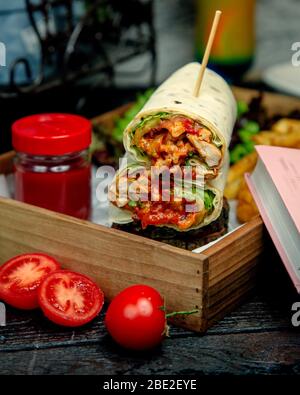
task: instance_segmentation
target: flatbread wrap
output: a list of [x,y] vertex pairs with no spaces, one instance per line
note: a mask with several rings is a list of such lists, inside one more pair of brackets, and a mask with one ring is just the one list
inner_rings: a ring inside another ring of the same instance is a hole
[[206,69],[198,98],[193,95],[193,90],[200,67],[200,63],[190,63],[178,70],[172,75],[156,90],[140,112],[135,117],[124,131],[124,149],[129,153],[139,162],[154,166],[193,165],[198,167],[206,179],[212,179],[217,177],[224,162],[224,158],[229,145],[236,116],[236,103],[230,88],[223,78],[211,70]]
[[214,181],[213,186],[207,183],[199,184],[192,181],[184,181],[183,177],[179,178],[175,177],[158,178],[153,177],[154,167],[146,167],[139,163],[132,163],[117,172],[115,177],[109,189],[110,211],[110,219],[112,223],[123,224],[134,222],[140,223],[144,230],[147,226],[169,227],[181,232],[189,231],[200,228],[209,224],[218,218],[221,212],[223,203],[224,173],[220,174]]

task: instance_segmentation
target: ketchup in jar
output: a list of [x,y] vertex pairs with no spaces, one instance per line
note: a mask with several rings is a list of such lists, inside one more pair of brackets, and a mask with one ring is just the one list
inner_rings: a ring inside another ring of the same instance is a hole
[[91,140],[91,121],[76,115],[53,113],[29,116],[16,121],[12,127],[13,146],[16,151],[15,170],[15,198],[20,201],[83,219],[89,219],[91,206],[91,169],[88,154],[88,150]]

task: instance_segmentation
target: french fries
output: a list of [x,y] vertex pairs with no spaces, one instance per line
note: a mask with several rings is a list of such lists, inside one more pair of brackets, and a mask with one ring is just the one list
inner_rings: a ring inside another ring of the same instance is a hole
[[237,207],[237,217],[239,222],[242,223],[248,222],[256,216],[257,216],[259,212],[258,211],[256,207],[251,204],[241,201],[239,201]]
[[237,208],[237,215],[238,221],[242,223],[250,221],[253,217],[257,215],[259,212],[250,191],[245,180],[243,179],[241,183],[241,187],[238,193],[237,197],[238,201]]
[[295,131],[286,133],[279,132],[273,131],[275,132],[269,131],[261,132],[254,136],[253,137],[252,139],[256,145],[266,145],[286,147],[293,148],[300,148],[300,129],[299,131]]
[[282,134],[288,133],[292,133],[296,132],[300,133],[300,120],[286,118],[282,118],[273,125],[271,129],[273,131]]
[[[257,162],[257,156],[256,152],[247,155],[230,167],[224,194],[227,199],[237,199],[237,217],[240,223],[247,222],[258,214],[258,210],[247,185],[244,179],[244,174],[247,172],[252,172]],[[286,118],[282,118],[273,125],[270,131],[262,131],[252,136],[253,142],[257,145],[264,145],[279,146],[293,148],[300,148],[300,120]]]
[[291,119],[287,118],[283,118],[278,121],[272,126],[271,131],[263,131],[253,136],[252,140],[253,140],[255,144],[264,145],[280,146],[285,147],[296,148],[300,148],[300,120]]
[[236,199],[239,191],[242,179],[242,177],[240,177],[235,180],[229,183],[228,181],[225,187],[224,194],[224,195],[227,199],[231,200],[232,199]]
[[228,174],[226,187],[225,188],[224,194],[227,199],[236,199],[239,191],[242,185],[242,181],[244,180],[244,174],[247,172],[251,172],[254,168],[256,164],[257,160],[257,156],[256,152],[252,152],[244,157],[239,161],[230,167]]

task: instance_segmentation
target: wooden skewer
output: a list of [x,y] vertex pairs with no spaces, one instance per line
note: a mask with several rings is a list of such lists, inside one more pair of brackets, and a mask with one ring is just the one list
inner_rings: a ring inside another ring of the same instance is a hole
[[220,18],[222,12],[218,9],[215,14],[212,26],[209,37],[204,54],[197,79],[194,90],[193,95],[197,97],[199,94],[200,89],[204,74],[207,65],[211,50]]

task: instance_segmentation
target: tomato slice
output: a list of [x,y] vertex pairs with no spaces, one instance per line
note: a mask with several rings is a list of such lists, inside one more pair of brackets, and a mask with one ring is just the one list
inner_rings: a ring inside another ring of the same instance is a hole
[[49,275],[41,284],[38,294],[40,307],[47,318],[56,324],[71,327],[81,326],[87,323],[97,316],[101,310],[104,302],[104,294],[92,280],[81,274],[66,270],[61,270]]
[[31,253],[17,256],[4,263],[0,268],[0,299],[17,308],[24,309],[33,309],[38,307],[38,300],[37,291],[43,279],[49,274],[60,269],[58,262],[53,258],[47,255],[38,253]]

